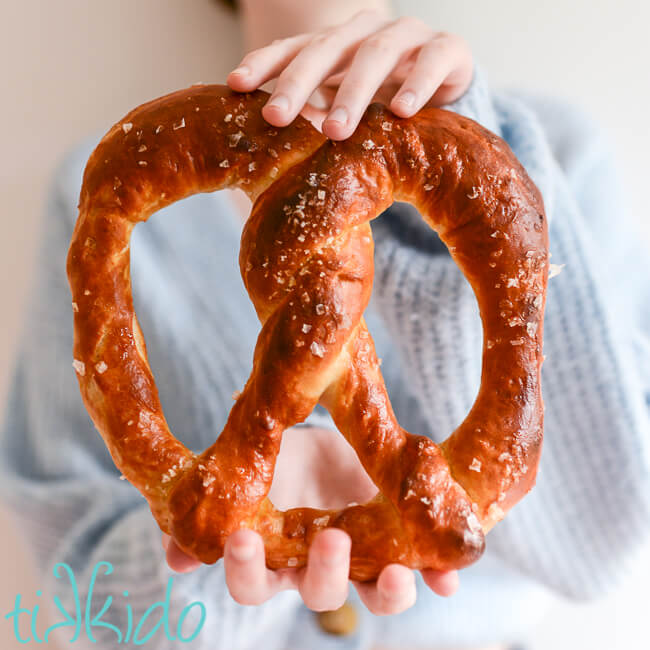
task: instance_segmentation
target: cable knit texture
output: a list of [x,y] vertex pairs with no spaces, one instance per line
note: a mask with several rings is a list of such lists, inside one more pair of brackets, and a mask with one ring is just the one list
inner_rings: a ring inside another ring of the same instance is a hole
[[[482,561],[463,571],[461,592],[449,600],[438,599],[418,581],[418,605],[400,616],[379,619],[360,609],[360,625],[353,635],[340,640],[324,635],[295,593],[283,593],[259,608],[241,607],[228,597],[221,563],[175,579],[171,611],[175,618],[190,601],[203,600],[208,612],[204,628],[190,649],[369,649],[373,643],[415,645],[488,643],[522,638],[555,593],[576,598],[596,597],[621,581],[647,546],[650,527],[650,265],[640,236],[628,215],[609,151],[595,124],[561,102],[523,93],[491,93],[479,68],[469,91],[450,108],[478,121],[506,139],[541,190],[549,216],[552,262],[566,265],[563,273],[550,281],[545,328],[545,444],[536,488],[488,535],[488,549]],[[46,207],[39,266],[7,406],[2,438],[2,493],[32,545],[43,581],[57,562],[68,562],[83,589],[97,561],[112,562],[115,572],[98,580],[95,595],[98,609],[109,594],[118,601],[125,588],[137,617],[164,595],[168,577],[156,525],[137,491],[122,481],[83,407],[71,365],[72,313],[63,263],[74,224],[82,170],[92,146],[86,144],[67,158],[57,171]],[[132,272],[135,301],[170,428],[192,449],[205,449],[224,425],[235,391],[246,382],[259,325],[240,278],[236,260],[241,225],[225,194],[195,196],[169,207],[136,229],[132,240]],[[382,368],[397,415],[405,429],[442,441],[463,420],[475,397],[480,377],[481,331],[475,297],[439,239],[409,206],[397,203],[372,224],[376,240],[374,296],[366,318],[384,362]],[[124,603],[109,610],[102,619],[126,628]],[[93,647],[115,647],[115,633],[104,629]],[[332,424],[319,408],[308,420],[316,424]],[[158,635],[155,647],[163,650],[179,646]],[[59,580],[50,589],[71,601]]]

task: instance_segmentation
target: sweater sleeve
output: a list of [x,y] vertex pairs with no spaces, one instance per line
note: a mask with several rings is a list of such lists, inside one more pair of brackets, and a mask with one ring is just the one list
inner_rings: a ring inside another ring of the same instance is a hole
[[[566,113],[543,121],[526,98],[510,93],[491,94],[480,68],[467,95],[451,108],[481,122],[506,140],[543,193],[547,212],[553,263],[566,265],[563,272],[549,283],[545,328],[543,387],[545,407],[545,442],[536,486],[487,537],[488,548],[515,568],[568,597],[587,598],[598,596],[625,578],[646,548],[650,534],[650,434],[649,402],[650,335],[647,310],[650,277],[637,226],[627,217],[612,179],[612,162],[592,130],[584,138],[549,137],[559,127],[571,132],[586,128],[582,119],[569,120]],[[416,213],[398,207],[381,218],[374,229],[376,244],[375,304],[397,350],[409,389],[419,406],[429,436],[443,441],[465,417],[477,393],[481,366],[481,326],[474,294],[459,270]],[[561,155],[560,141],[573,157]]]
[[[205,566],[190,575],[174,575],[166,567],[158,528],[146,504],[134,488],[122,481],[83,406],[71,363],[72,337],[72,311],[64,264],[76,213],[75,204],[83,162],[78,154],[61,166],[49,195],[42,225],[42,237],[35,282],[19,348],[0,438],[2,476],[0,487],[3,497],[32,549],[40,580],[51,580],[50,592],[59,596],[68,612],[75,612],[69,579],[52,579],[56,563],[66,563],[74,573],[81,604],[85,603],[95,567],[100,563],[110,563],[114,569],[109,576],[102,564],[93,591],[91,616],[95,616],[110,596],[114,603],[100,619],[127,634],[129,604],[136,624],[151,604],[164,600],[172,575],[169,615],[173,637],[182,610],[196,600],[204,604],[206,619],[191,648],[207,649],[281,648],[299,602],[295,593],[283,593],[259,608],[239,607],[228,594],[221,562],[213,566]],[[99,647],[115,647],[120,641],[116,630],[96,625],[93,631]],[[200,622],[200,608],[195,606],[184,624],[183,633],[187,638]],[[158,649],[172,648],[177,646],[159,630],[153,638]],[[68,642],[74,630],[58,630],[52,637]],[[142,628],[140,639],[155,625],[154,618]],[[85,148],[81,154],[84,161],[88,152]]]

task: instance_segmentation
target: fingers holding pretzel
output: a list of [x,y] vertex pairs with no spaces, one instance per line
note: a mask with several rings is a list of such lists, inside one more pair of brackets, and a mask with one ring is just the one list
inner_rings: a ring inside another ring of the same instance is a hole
[[275,86],[263,109],[263,116],[273,125],[286,126],[299,114],[308,118],[333,140],[341,140],[350,136],[360,121],[368,105],[374,101],[383,102],[399,117],[410,117],[425,106],[437,106],[454,101],[463,94],[471,82],[473,67],[472,55],[468,44],[458,35],[436,31],[418,18],[406,16],[391,20],[382,12],[367,10],[357,13],[346,22],[315,33],[301,34],[279,40],[248,53],[227,78],[230,87],[240,92],[251,91],[274,79]]

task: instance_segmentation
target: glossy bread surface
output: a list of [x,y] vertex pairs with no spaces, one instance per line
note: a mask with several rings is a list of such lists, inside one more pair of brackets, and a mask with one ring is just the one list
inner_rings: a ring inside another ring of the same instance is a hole
[[[267,93],[236,94],[224,86],[193,86],[136,108],[106,134],[88,161],[80,197],[80,211],[67,259],[75,320],[74,363],[84,401],[118,468],[148,501],[158,524],[190,555],[209,564],[221,558],[226,537],[241,526],[255,529],[264,537],[268,567],[304,566],[310,540],[319,529],[334,525],[352,535],[351,578],[372,580],[387,563],[398,562],[414,568],[452,569],[469,565],[483,553],[485,533],[533,486],[541,450],[543,415],[540,381],[543,323],[548,267],[548,237],[541,195],[505,143],[473,121],[440,109],[425,109],[410,119],[399,119],[380,105],[371,105],[353,136],[342,142],[329,141],[301,117],[285,128],[273,128],[260,117]],[[208,450],[196,455],[172,436],[164,417],[133,307],[129,242],[133,226],[166,205],[193,194],[240,186],[255,203],[241,239],[240,264],[244,281],[262,324],[250,377],[234,405],[222,434]],[[482,380],[477,399],[463,423],[441,445],[403,430],[394,416],[363,315],[372,291],[373,244],[369,222],[396,200],[411,202],[440,236],[476,293],[484,330]],[[372,501],[333,512],[300,507],[281,513],[267,499],[283,430],[306,418],[318,401],[328,409],[380,491]]]

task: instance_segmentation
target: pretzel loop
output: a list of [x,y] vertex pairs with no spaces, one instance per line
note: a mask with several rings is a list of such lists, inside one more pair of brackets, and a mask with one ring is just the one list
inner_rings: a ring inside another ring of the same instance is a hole
[[[268,567],[304,566],[312,535],[328,525],[344,529],[352,536],[351,579],[370,580],[389,562],[440,570],[464,567],[481,556],[486,532],[533,486],[541,448],[543,417],[540,381],[543,315],[548,267],[548,240],[541,196],[505,143],[472,121],[439,109],[426,109],[410,120],[400,120],[378,105],[371,105],[354,135],[339,144],[326,139],[301,117],[284,129],[271,128],[260,116],[267,93],[237,94],[222,86],[198,86],[169,95],[135,109],[108,132],[88,161],[67,265],[75,313],[75,365],[84,402],[121,472],[144,494],[161,529],[172,535],[185,552],[208,564],[220,559],[227,535],[245,525],[264,537]],[[193,194],[240,186],[255,203],[242,237],[240,264],[244,281],[262,324],[250,376],[215,444],[198,456],[172,436],[166,424],[133,307],[129,270],[129,241],[133,226],[164,206]],[[372,341],[362,317],[370,297],[373,274],[373,245],[369,222],[396,200],[411,202],[443,240],[477,295],[484,331],[482,382],[476,401],[465,420],[442,445],[402,430],[393,414]],[[334,512],[300,507],[281,513],[267,499],[283,430],[304,420],[318,402],[326,407],[380,491],[372,501]]]

